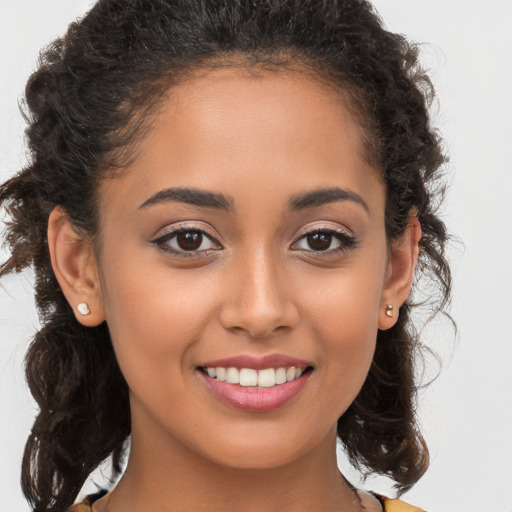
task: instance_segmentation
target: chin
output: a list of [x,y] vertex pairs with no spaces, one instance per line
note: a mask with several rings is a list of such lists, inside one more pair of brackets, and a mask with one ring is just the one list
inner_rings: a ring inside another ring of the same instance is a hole
[[252,449],[229,450],[229,453],[224,453],[221,455],[215,456],[211,459],[214,463],[228,468],[248,470],[268,470],[277,468],[291,464],[297,459],[298,455],[296,450],[292,450],[284,452],[277,450],[270,452],[265,449],[258,450]]
[[[312,432],[292,432],[288,429],[275,430],[271,427],[250,433],[240,432],[238,436],[234,435],[223,438],[212,436],[211,441],[204,455],[213,462],[221,466],[239,469],[252,469],[259,470],[276,468],[289,465],[311,452],[325,441],[330,446],[330,435],[326,437],[312,435]],[[332,444],[335,446],[335,429],[332,429],[334,440]]]

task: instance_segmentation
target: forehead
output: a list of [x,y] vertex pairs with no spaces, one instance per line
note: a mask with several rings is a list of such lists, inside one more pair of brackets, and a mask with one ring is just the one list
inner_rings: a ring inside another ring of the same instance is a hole
[[345,95],[305,74],[294,72],[252,72],[237,68],[220,68],[188,79],[168,91],[134,160],[121,180],[114,180],[111,193],[118,195],[124,185],[141,202],[160,188],[190,186],[229,194],[233,186],[233,194],[253,192],[253,197],[266,190],[280,190],[285,194],[291,195],[313,187],[339,185],[364,191],[370,185],[382,188],[378,172],[370,166],[366,157],[363,131],[348,107]]
[[[364,156],[363,131],[350,112],[346,94],[322,83],[312,75],[293,71],[273,72],[251,71],[244,68],[235,67],[218,69],[188,80],[180,85],[169,90],[162,113],[157,119],[151,138],[156,142],[166,137],[166,132],[174,127],[176,141],[186,145],[195,141],[208,147],[226,143],[238,153],[240,149],[249,150],[264,142],[270,152],[278,145],[284,150],[301,141],[309,142],[308,147],[313,150],[323,146],[335,144],[340,151],[347,148]],[[321,125],[323,127],[322,136],[314,136]],[[326,138],[327,131],[331,135]]]

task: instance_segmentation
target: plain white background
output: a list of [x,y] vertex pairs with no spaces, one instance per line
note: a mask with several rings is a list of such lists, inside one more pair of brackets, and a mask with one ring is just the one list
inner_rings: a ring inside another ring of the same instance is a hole
[[[512,338],[509,327],[512,310],[512,236],[512,178],[510,162],[512,105],[510,89],[512,81],[512,0],[378,0],[374,2],[390,29],[423,43],[421,60],[429,70],[438,94],[439,105],[434,105],[433,124],[442,131],[451,160],[449,168],[451,189],[443,215],[451,231],[462,241],[450,248],[450,258],[454,266],[454,298],[452,311],[459,328],[456,338],[445,322],[431,325],[426,334],[428,343],[441,354],[444,366],[440,377],[421,394],[420,417],[431,449],[432,461],[430,470],[405,499],[432,512],[512,512],[512,468],[512,371]],[[39,48],[64,32],[68,23],[85,12],[92,2],[88,0],[0,0],[0,181],[4,181],[26,162],[23,141],[23,122],[17,106],[27,77],[34,68]],[[0,512],[27,512],[28,508],[19,491],[19,468],[24,443],[33,419],[34,405],[23,381],[22,360],[31,335],[38,325],[31,292],[30,275],[9,277],[3,281],[0,296]]]

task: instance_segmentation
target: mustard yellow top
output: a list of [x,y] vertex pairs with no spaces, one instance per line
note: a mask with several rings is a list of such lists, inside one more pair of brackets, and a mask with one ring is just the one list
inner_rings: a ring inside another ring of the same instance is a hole
[[[384,512],[425,512],[424,510],[410,505],[400,500],[396,499],[391,499],[384,497],[379,497],[379,499],[383,504]],[[101,495],[87,496],[82,502],[75,505],[68,512],[90,512],[92,511],[91,507],[95,500],[100,498]]]
[[400,500],[396,499],[391,499],[383,497],[381,499],[384,505],[384,512],[425,512],[424,510],[410,505]]

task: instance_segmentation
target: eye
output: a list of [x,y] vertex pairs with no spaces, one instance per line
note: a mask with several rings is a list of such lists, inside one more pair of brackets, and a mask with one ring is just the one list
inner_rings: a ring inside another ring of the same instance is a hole
[[[303,244],[302,249],[309,249],[317,251],[324,251],[337,248],[340,244],[340,241],[334,237],[332,233],[326,232],[318,232],[306,235],[301,241]],[[304,247],[305,244],[308,247]]]
[[304,234],[292,245],[292,249],[302,251],[325,253],[335,253],[347,250],[354,247],[357,243],[354,236],[340,229],[326,228],[312,230]]
[[204,231],[196,228],[191,228],[183,226],[167,232],[152,242],[160,249],[167,252],[184,256],[193,256],[199,253],[204,253],[216,250],[221,249],[220,244]]

